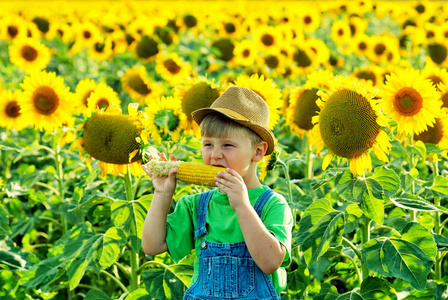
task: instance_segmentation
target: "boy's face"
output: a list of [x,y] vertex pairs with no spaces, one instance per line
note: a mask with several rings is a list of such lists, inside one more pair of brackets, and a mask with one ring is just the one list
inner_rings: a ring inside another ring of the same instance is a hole
[[255,152],[251,144],[250,139],[244,136],[240,136],[236,137],[227,138],[205,137],[202,138],[202,156],[205,164],[231,168],[241,175],[244,178],[248,170]]

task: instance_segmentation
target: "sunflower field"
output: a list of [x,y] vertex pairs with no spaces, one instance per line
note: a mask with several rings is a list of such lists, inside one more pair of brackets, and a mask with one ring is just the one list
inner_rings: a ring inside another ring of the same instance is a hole
[[[0,1],[0,284],[0,299],[122,299],[181,299],[193,275],[194,252],[175,265],[168,254],[148,256],[141,249],[142,226],[154,192],[151,180],[140,166],[157,153],[174,154],[179,160],[202,163],[200,131],[190,112],[208,106],[231,85],[242,86],[257,92],[270,107],[270,126],[277,139],[276,151],[259,164],[260,181],[286,198],[294,217],[291,257],[283,299],[437,299],[448,299],[448,206],[448,3],[439,1],[114,1]],[[171,210],[180,197],[211,188],[179,182]]]

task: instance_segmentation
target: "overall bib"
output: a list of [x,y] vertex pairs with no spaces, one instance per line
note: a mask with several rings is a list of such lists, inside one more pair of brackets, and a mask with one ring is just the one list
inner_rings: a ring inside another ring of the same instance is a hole
[[[198,205],[197,226],[195,233],[196,238],[201,240],[202,237],[199,259],[199,271],[197,279],[186,291],[184,297],[185,300],[214,299],[233,299],[264,300],[281,299],[275,291],[273,284],[268,275],[262,272],[251,257],[245,242],[229,243],[219,243],[206,241],[205,236],[207,234],[206,223],[206,218],[207,208],[212,195],[213,191],[201,193]],[[268,188],[259,198],[254,207],[259,217],[261,217],[261,213],[264,206],[273,194],[272,190]]]

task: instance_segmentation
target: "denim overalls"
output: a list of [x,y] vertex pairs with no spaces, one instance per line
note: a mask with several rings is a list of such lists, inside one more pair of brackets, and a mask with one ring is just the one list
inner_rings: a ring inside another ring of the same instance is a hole
[[[272,282],[267,274],[263,273],[253,260],[244,241],[235,243],[223,243],[209,242],[204,238],[201,242],[201,246],[199,258],[199,271],[197,279],[185,292],[184,299],[241,299],[264,300],[281,299],[276,293]],[[199,239],[207,234],[206,223],[206,218],[207,208],[212,195],[213,191],[201,193],[198,205],[197,222],[197,228],[194,235]],[[268,188],[259,198],[254,207],[259,217],[261,217],[261,213],[264,206],[273,194],[272,190]]]

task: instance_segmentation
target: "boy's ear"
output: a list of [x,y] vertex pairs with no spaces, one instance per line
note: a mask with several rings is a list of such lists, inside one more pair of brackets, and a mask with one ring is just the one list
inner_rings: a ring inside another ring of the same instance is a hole
[[268,147],[268,145],[265,141],[261,141],[257,146],[255,150],[254,157],[253,155],[252,161],[256,162],[261,161],[264,157]]

